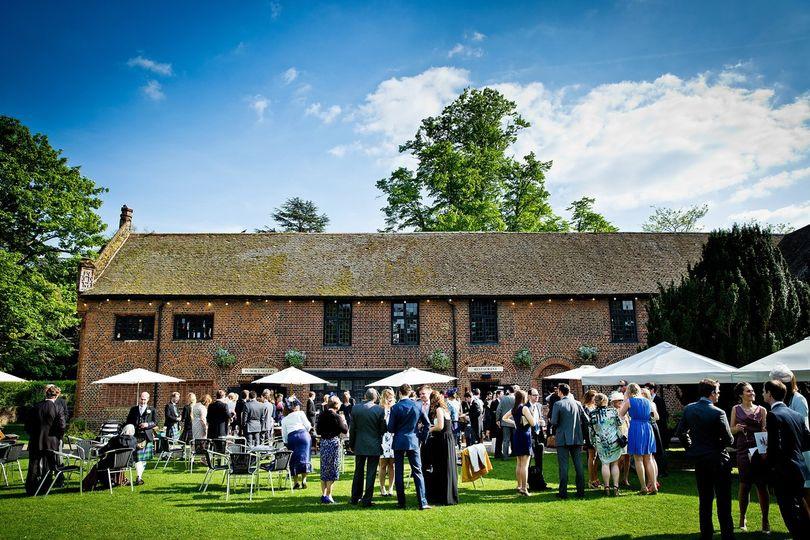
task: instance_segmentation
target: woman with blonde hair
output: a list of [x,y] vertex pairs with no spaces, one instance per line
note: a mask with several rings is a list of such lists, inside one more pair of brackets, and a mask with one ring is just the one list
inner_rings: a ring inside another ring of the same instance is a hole
[[196,395],[190,392],[189,397],[189,401],[191,405],[192,425],[192,435],[194,439],[205,439],[207,432],[207,404],[205,404],[206,397],[210,401],[210,396],[207,394],[202,403],[196,400]]
[[606,394],[598,393],[594,397],[594,407],[589,413],[589,428],[591,440],[601,463],[601,470],[604,483],[605,495],[617,496],[619,492],[619,461],[622,456],[621,438],[622,434],[622,424],[616,409],[609,406]]
[[[379,463],[379,474],[381,495],[385,497],[389,497],[393,496],[392,488],[395,476],[394,466],[393,433],[387,432],[382,437],[382,453]],[[385,421],[387,425],[395,399],[394,391],[391,388],[387,388],[382,391],[380,399],[380,404],[385,412]]]
[[651,402],[642,396],[640,386],[634,382],[627,386],[626,400],[619,410],[620,417],[630,416],[630,425],[628,435],[628,452],[633,456],[636,470],[640,483],[641,488],[639,494],[643,495],[654,494],[658,492],[654,466],[652,460],[652,456],[656,448],[650,421],[651,415],[657,422],[658,416],[651,406]]

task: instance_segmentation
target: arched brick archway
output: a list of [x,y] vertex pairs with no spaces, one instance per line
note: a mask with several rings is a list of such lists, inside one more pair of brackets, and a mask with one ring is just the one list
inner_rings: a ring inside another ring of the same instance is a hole
[[574,368],[574,364],[570,358],[562,356],[550,356],[543,359],[532,372],[532,386],[540,389],[544,393],[549,389],[543,388],[543,379],[548,376],[563,372]]

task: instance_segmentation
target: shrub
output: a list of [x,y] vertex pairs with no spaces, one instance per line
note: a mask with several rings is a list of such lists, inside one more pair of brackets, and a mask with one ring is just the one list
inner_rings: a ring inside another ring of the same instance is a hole
[[90,429],[89,428],[86,420],[78,419],[72,419],[69,424],[66,431],[66,436],[88,439],[92,439],[96,436],[96,432]]
[[306,359],[306,353],[302,351],[295,349],[289,349],[285,354],[285,360],[288,366],[299,368],[303,365]]
[[446,371],[450,369],[451,365],[451,359],[443,350],[437,349],[430,354],[427,360],[428,366],[438,371]]
[[226,368],[232,366],[236,361],[236,357],[225,348],[219,347],[214,354],[214,362],[218,367],[222,368]]
[[532,367],[532,356],[530,352],[527,348],[522,348],[516,352],[513,358],[513,362],[516,366],[521,367]]
[[68,405],[72,405],[76,389],[76,380],[63,380],[61,381],[32,381],[21,383],[0,383],[0,407],[10,407],[32,405],[44,399],[44,389],[47,384],[56,384],[62,391],[62,397],[66,400]]
[[598,350],[596,346],[583,345],[578,348],[578,355],[580,359],[586,362],[595,359],[598,354]]

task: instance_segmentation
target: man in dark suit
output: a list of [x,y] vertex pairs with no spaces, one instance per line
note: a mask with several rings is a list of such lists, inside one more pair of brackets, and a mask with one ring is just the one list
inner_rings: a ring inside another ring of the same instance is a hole
[[[355,468],[352,486],[350,504],[356,504],[360,501],[364,507],[371,506],[374,490],[379,459],[382,454],[382,438],[387,429],[384,410],[377,404],[378,396],[376,389],[370,388],[365,392],[365,401],[359,405],[355,405],[352,410],[352,421],[349,431],[349,447],[355,455]],[[363,489],[365,475],[365,491]]]
[[471,393],[469,400],[469,444],[477,444],[482,442],[484,414],[484,405],[480,398],[480,389],[476,388]]
[[56,402],[61,390],[54,385],[48,385],[45,390],[45,399],[33,407],[26,423],[26,430],[30,437],[28,446],[29,460],[26,482],[26,492],[30,495],[35,495],[41,481],[43,477],[50,474],[57,464],[56,457],[52,452],[59,450],[61,441],[66,428],[66,418],[63,410]]
[[766,462],[773,473],[770,478],[775,490],[780,512],[789,531],[793,538],[810,538],[810,516],[803,500],[805,477],[805,463],[802,452],[810,449],[810,433],[802,416],[785,405],[786,387],[780,380],[773,380],[765,383],[763,391],[764,400],[771,408],[767,415],[766,423],[767,429],[767,447]]
[[576,475],[576,482],[577,498],[584,498],[585,482],[583,466],[583,461],[581,457],[587,418],[584,408],[570,393],[569,384],[561,383],[558,387],[559,400],[555,403],[550,423],[555,427],[559,477],[560,481],[557,497],[563,499],[567,499],[568,463],[569,455],[573,462]]
[[307,418],[311,425],[315,425],[316,410],[315,398],[316,396],[315,392],[310,391],[306,402],[305,409],[305,414]]
[[261,441],[262,423],[262,416],[264,413],[264,407],[256,400],[257,396],[256,391],[249,391],[249,399],[245,402],[244,417],[244,421],[247,443],[250,446],[259,445]]
[[516,385],[514,386],[508,386],[505,391],[505,395],[501,398],[496,411],[496,424],[498,425],[501,436],[502,449],[500,458],[505,460],[509,458],[511,454],[511,441],[515,426],[514,421],[510,420],[503,421],[503,417],[507,412],[512,410],[515,402],[515,393],[520,387]]
[[[422,385],[418,391],[418,400],[417,404],[419,405],[424,416],[426,419],[428,417],[430,404],[429,399],[432,390],[430,386],[426,385]],[[420,448],[425,443],[429,435],[430,424],[429,422],[425,423],[420,421],[418,424],[418,429],[417,434],[420,444]]]
[[719,397],[720,387],[716,380],[702,379],[698,385],[699,401],[692,403],[685,407],[676,434],[686,449],[685,456],[695,462],[695,472],[699,501],[700,538],[711,539],[714,531],[712,520],[712,505],[715,495],[717,499],[717,512],[721,530],[721,539],[734,539],[731,506],[731,459],[726,449],[734,442],[726,415],[723,410],[715,406]]
[[230,418],[230,414],[228,409],[226,392],[220,388],[216,393],[216,400],[209,405],[207,413],[207,421],[208,425],[207,436],[210,439],[221,439],[227,436],[228,432],[228,425]]
[[180,412],[178,408],[178,405],[180,398],[179,392],[173,392],[170,397],[170,402],[166,404],[164,411],[164,415],[166,434],[168,438],[176,439],[179,438],[180,432]]
[[190,398],[191,394],[187,394],[187,404],[183,406],[181,415],[182,425],[182,432],[181,437],[183,442],[190,444],[193,438],[192,416]]
[[136,458],[135,467],[137,475],[137,479],[134,485],[141,485],[144,483],[142,476],[146,466],[146,462],[152,458],[153,452],[154,429],[157,425],[157,418],[155,409],[148,405],[150,394],[147,392],[142,392],[139,400],[139,404],[131,408],[126,419],[125,424],[130,424],[134,425],[136,429],[135,436],[139,446],[136,452]]
[[425,494],[425,489],[417,431],[420,422],[429,425],[429,421],[422,409],[420,404],[408,399],[411,389],[410,385],[404,384],[399,387],[399,400],[391,409],[386,431],[394,434],[392,446],[395,454],[395,486],[397,497],[398,507],[404,508],[406,504],[404,482],[404,460],[407,455],[411,470],[420,510],[429,509]]
[[497,420],[497,413],[503,394],[503,390],[497,390],[494,399],[490,402],[489,407],[492,417],[494,433],[490,433],[490,438],[494,439],[494,458],[502,458],[502,441],[503,433],[498,421]]
[[242,390],[235,406],[235,417],[234,421],[238,429],[238,434],[246,438],[246,432],[244,424],[244,417],[245,405],[249,397],[249,390]]

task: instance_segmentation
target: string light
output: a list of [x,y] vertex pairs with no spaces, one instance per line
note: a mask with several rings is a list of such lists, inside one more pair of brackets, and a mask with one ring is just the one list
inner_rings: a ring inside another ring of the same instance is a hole
[[[288,299],[288,303],[292,303],[292,302],[291,298],[289,301]],[[267,302],[267,300],[264,301]]]
[[171,302],[167,302],[167,306],[171,306]]
[[130,301],[131,303],[131,299],[127,299],[128,304]]
[[189,306],[190,304],[189,300],[188,302],[187,300],[186,305]]
[[245,305],[250,305],[250,301],[245,301]]
[[152,302],[148,302],[148,305],[151,306],[152,306]]
[[514,306],[515,304],[514,300],[513,302],[512,300],[511,305]]
[[430,303],[430,299],[427,299],[426,302],[429,303]]
[[268,303],[268,299],[265,299],[264,302],[267,303]]
[[227,302],[225,302],[225,306],[228,306],[230,304]]
[[533,306],[533,302],[530,302],[530,306]]
[[106,302],[110,302],[110,299],[108,298],[107,297]]
[[207,302],[207,306],[211,306],[213,304],[211,302]]

